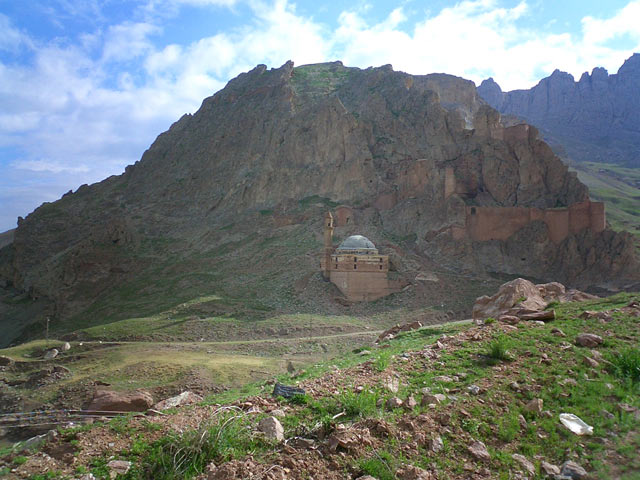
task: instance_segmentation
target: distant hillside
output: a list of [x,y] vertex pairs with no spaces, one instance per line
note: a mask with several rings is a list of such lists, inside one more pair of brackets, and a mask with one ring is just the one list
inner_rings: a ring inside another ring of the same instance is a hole
[[576,83],[572,75],[558,70],[529,90],[502,91],[499,85],[490,77],[477,88],[480,96],[501,113],[516,115],[539,128],[549,142],[562,145],[568,157],[575,161],[584,162],[614,163],[629,167],[640,167],[640,54],[636,53],[624,62],[616,74],[609,75],[604,68],[594,68],[590,76],[586,71]]
[[[346,68],[339,62],[296,67],[291,62],[270,71],[262,64],[230,81],[224,89],[204,100],[196,114],[186,115],[161,134],[137,163],[123,173],[43,205],[18,223],[13,244],[0,248],[0,276],[7,287],[0,297],[0,317],[24,326],[16,310],[35,298],[44,304],[39,314],[29,314],[30,322],[51,317],[51,330],[66,331],[167,311],[184,302],[216,296],[198,317],[230,317],[254,320],[281,313],[363,313],[437,306],[440,310],[465,312],[474,297],[494,287],[500,277],[516,275],[558,281],[583,288],[606,289],[629,288],[640,275],[631,235],[604,230],[601,205],[590,204],[588,190],[539,137],[535,128],[524,125],[504,127],[499,114],[480,99],[473,82],[445,74],[414,76],[385,67],[364,69]],[[355,232],[368,236],[391,261],[391,274],[409,285],[404,291],[371,304],[350,306],[319,276],[323,213],[340,205],[348,206],[350,221],[336,227],[336,242]]]

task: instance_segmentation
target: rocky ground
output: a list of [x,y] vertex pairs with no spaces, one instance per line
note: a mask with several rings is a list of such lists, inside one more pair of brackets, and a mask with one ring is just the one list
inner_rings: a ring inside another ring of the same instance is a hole
[[[521,320],[513,315],[486,319],[482,324],[425,328],[401,333],[383,343],[364,345],[337,359],[279,379],[306,391],[289,399],[272,397],[273,381],[257,383],[240,391],[211,396],[199,403],[141,416],[126,416],[73,428],[61,429],[33,451],[4,450],[0,468],[7,478],[93,478],[119,478],[284,479],[416,479],[551,478],[632,479],[640,477],[640,350],[639,295],[622,294],[610,298],[552,305],[556,319],[546,322]],[[560,422],[561,414],[573,414],[592,428],[591,434],[577,435]]]

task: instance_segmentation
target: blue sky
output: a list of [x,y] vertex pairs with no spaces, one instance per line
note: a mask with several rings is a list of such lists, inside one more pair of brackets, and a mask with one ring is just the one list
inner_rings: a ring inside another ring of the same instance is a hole
[[447,72],[478,82],[492,75],[504,90],[530,87],[557,68],[577,76],[600,65],[614,73],[633,52],[640,52],[640,0],[576,1],[518,0],[414,1],[359,1],[348,3],[269,0],[0,0],[0,232],[15,226],[17,216],[25,216],[44,201],[54,201],[65,192],[122,172],[125,166],[135,162],[158,135],[183,114],[196,111],[203,99],[223,87],[229,79],[261,62],[275,68],[291,58],[297,65],[340,59],[348,66],[365,67],[391,63],[395,69],[415,74]]

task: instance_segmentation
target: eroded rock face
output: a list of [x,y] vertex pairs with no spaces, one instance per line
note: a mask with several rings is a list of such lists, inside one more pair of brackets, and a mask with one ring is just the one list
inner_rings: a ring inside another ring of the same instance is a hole
[[[298,67],[289,62],[271,71],[262,65],[231,80],[223,90],[204,100],[196,114],[183,116],[155,141],[137,163],[123,173],[44,205],[20,222],[0,277],[9,277],[14,286],[54,302],[54,319],[66,318],[84,310],[98,297],[109,308],[109,292],[124,285],[162,298],[162,274],[173,280],[186,264],[203,265],[202,258],[215,258],[216,249],[242,248],[252,233],[262,236],[299,225],[314,226],[317,219],[304,210],[312,201],[350,205],[351,218],[363,233],[416,239],[411,253],[461,271],[518,273],[568,282],[583,280],[616,284],[627,280],[634,270],[630,238],[613,233],[569,235],[559,247],[549,240],[548,232],[534,222],[505,241],[477,242],[452,236],[453,228],[465,225],[468,205],[549,208],[568,205],[588,199],[586,187],[573,176],[531,127],[502,127],[499,114],[479,99],[473,82],[447,75],[413,76],[384,67],[366,69],[346,68],[339,62]],[[259,272],[252,272],[239,288],[249,288],[262,275],[280,275],[282,266],[259,261]],[[181,257],[160,272],[152,270],[159,257],[174,258],[168,252]],[[394,256],[399,275],[408,274],[413,265],[398,254]],[[310,265],[288,266],[308,275]],[[291,246],[283,245],[278,253],[292,256]]]
[[501,113],[516,115],[541,128],[565,148],[571,158],[581,161],[597,161],[621,163],[636,167],[640,166],[640,156],[637,149],[640,144],[640,99],[637,93],[640,88],[640,54],[636,53],[626,60],[616,74],[609,75],[604,68],[594,68],[591,74],[585,72],[577,82],[572,75],[557,70],[530,89],[504,92],[493,79],[484,80],[478,88],[479,95]]

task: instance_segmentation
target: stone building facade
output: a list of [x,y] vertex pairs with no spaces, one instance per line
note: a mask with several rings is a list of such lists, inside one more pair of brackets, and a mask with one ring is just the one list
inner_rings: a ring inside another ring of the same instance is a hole
[[331,213],[327,212],[324,219],[324,256],[321,266],[324,279],[335,284],[349,301],[371,301],[393,293],[400,288],[388,280],[389,260],[388,255],[380,255],[374,244],[368,239],[361,235],[354,235],[347,238],[334,250],[332,240],[334,228],[334,219]]

